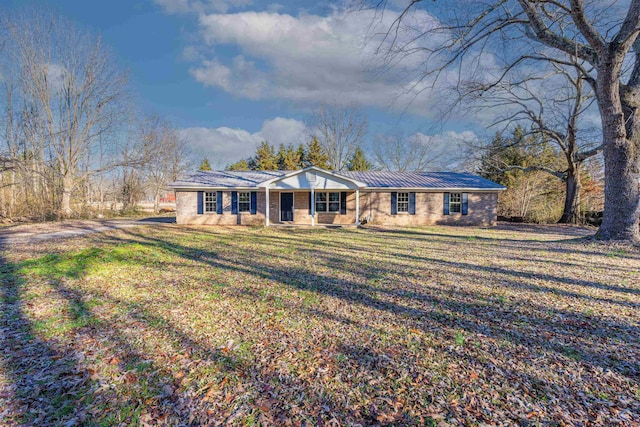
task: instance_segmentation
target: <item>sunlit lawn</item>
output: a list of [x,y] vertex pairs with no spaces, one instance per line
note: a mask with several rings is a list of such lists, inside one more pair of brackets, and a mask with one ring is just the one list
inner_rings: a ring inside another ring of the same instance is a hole
[[640,252],[633,248],[608,246],[579,239],[580,229],[555,227],[504,227],[497,229],[439,227],[412,230],[231,228],[182,228],[174,226],[148,226],[31,246],[4,248],[0,308],[0,425],[305,425],[637,425],[640,421]]

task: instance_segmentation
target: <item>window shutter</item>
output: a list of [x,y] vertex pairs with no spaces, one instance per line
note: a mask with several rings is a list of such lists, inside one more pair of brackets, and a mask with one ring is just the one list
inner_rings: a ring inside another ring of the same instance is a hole
[[444,215],[449,215],[450,213],[449,207],[450,193],[444,193]]
[[415,215],[416,207],[416,193],[414,192],[410,192],[409,195],[409,214],[414,215]]
[[250,212],[253,216],[254,215],[257,213],[257,193],[254,191],[253,190],[250,194]]
[[462,205],[461,210],[462,215],[467,215],[468,213],[468,193],[462,193]]
[[236,191],[232,191],[231,194],[231,208],[232,214],[238,214],[238,192]]
[[345,214],[347,213],[347,192],[341,192],[340,201],[340,213],[344,215]]
[[397,192],[392,192],[391,195],[391,213],[392,215],[396,215],[397,213]]
[[197,214],[199,214],[199,215],[204,213],[204,201],[203,203],[204,196],[204,192],[202,191],[198,191],[197,194]]
[[217,191],[216,194],[216,202],[217,214],[222,214],[223,212],[223,192],[221,191]]
[[310,191],[309,193],[309,199],[308,197],[309,203],[309,214],[312,215],[313,215],[312,208],[312,196]]

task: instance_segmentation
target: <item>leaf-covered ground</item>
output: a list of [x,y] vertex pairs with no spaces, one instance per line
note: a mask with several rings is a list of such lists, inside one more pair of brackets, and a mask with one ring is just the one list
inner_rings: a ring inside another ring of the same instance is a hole
[[429,425],[636,426],[640,424],[640,250],[592,243],[579,238],[585,230],[571,227],[503,227],[492,229],[442,227],[396,230],[355,229],[191,228],[164,225],[140,227],[63,240],[5,247],[1,258],[0,329],[0,425]]

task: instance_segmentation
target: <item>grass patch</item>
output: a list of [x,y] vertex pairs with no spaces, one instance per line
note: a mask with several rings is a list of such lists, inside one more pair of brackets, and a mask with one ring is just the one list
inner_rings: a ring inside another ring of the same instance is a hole
[[597,415],[612,425],[628,425],[640,411],[638,309],[640,254],[635,249],[613,250],[602,245],[575,241],[573,236],[531,226],[528,231],[442,227],[381,231],[362,229],[319,230],[195,227],[142,227],[19,249],[4,254],[7,264],[1,267],[0,407],[11,408],[0,424],[64,425],[81,416],[90,425],[177,424],[187,419],[192,424],[241,425],[327,425],[437,425],[463,421],[470,425],[510,424],[526,418],[531,425],[562,424],[567,414],[583,414],[585,424],[597,424]]

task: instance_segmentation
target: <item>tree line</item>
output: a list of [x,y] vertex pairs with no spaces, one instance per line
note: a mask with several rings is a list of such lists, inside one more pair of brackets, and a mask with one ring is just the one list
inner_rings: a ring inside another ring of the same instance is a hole
[[13,14],[3,14],[0,30],[0,73],[2,77],[0,91],[1,124],[0,173],[0,216],[7,218],[24,217],[39,219],[64,218],[82,215],[95,215],[116,204],[123,210],[131,209],[145,196],[153,199],[156,211],[164,185],[186,170],[188,158],[184,142],[168,121],[159,117],[136,114],[126,71],[119,67],[100,37],[80,28],[62,17],[34,10],[26,10]]
[[[296,148],[292,145],[281,144],[276,152],[274,146],[265,141],[258,146],[255,153],[252,157],[227,165],[226,170],[234,171],[253,170],[296,170],[311,166],[315,166],[324,169],[333,170],[335,163],[331,163],[331,158],[315,136],[307,145],[301,144]],[[346,161],[344,165],[347,171],[364,171],[373,169],[373,164],[368,161],[362,148],[356,146],[351,156]],[[208,159],[204,159],[199,170],[210,170]]]

